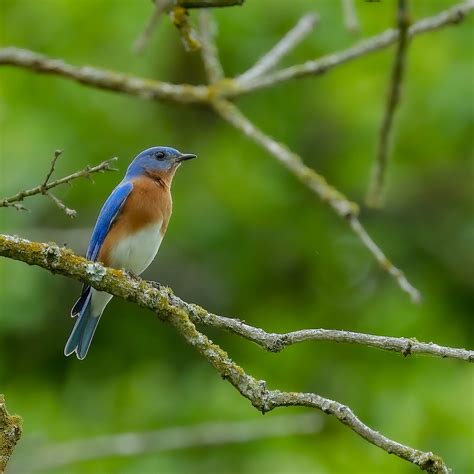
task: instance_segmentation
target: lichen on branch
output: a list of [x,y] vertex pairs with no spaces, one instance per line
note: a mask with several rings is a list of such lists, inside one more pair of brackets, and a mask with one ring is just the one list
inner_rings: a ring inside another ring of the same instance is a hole
[[0,393],[0,474],[4,473],[8,462],[13,452],[13,451],[21,436],[22,431],[21,426],[22,421],[20,417],[16,415],[10,415],[7,410],[4,395]]
[[[448,469],[442,459],[430,452],[423,452],[389,439],[363,423],[348,407],[336,401],[325,398],[313,393],[289,392],[268,389],[264,380],[258,380],[245,372],[243,368],[234,362],[224,350],[196,328],[195,322],[211,325],[213,315],[196,305],[188,305],[175,296],[170,289],[161,286],[157,287],[151,283],[129,275],[125,271],[103,267],[100,263],[92,262],[74,254],[71,250],[52,244],[33,242],[13,236],[0,235],[0,256],[22,261],[30,265],[36,265],[48,270],[86,283],[97,289],[131,301],[154,312],[162,320],[172,325],[186,342],[195,348],[222,377],[234,386],[239,393],[251,402],[253,406],[263,413],[283,406],[301,406],[315,408],[329,414],[371,443],[416,465],[429,472],[447,473]],[[205,321],[206,314],[212,317]]]

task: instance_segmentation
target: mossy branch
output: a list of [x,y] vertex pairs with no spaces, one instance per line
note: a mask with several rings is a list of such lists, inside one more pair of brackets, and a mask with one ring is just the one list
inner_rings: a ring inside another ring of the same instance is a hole
[[185,303],[175,296],[170,289],[162,287],[157,288],[153,284],[129,275],[125,271],[103,267],[100,263],[92,262],[74,254],[71,250],[52,244],[33,242],[13,236],[0,235],[0,256],[39,266],[52,272],[66,276],[88,284],[97,289],[131,301],[156,313],[160,319],[172,325],[188,344],[194,347],[223,378],[232,384],[240,394],[249,400],[255,408],[264,413],[279,407],[288,406],[298,406],[313,407],[333,416],[369,442],[416,465],[429,472],[447,473],[448,469],[442,459],[430,452],[423,452],[389,439],[366,425],[346,406],[313,393],[287,392],[267,389],[265,381],[256,379],[245,372],[243,368],[236,364],[222,348],[210,340],[202,333],[196,329],[195,322],[212,325],[214,318],[229,319],[212,315],[198,306]]
[[0,394],[0,474],[4,473],[8,462],[12,454],[14,449],[20,438],[22,433],[21,426],[22,421],[20,417],[16,415],[10,415],[6,408],[5,399],[3,394]]

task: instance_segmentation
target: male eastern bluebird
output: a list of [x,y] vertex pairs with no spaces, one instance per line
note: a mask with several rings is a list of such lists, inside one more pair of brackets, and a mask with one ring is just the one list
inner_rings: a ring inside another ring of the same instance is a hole
[[[124,178],[113,191],[102,207],[91,237],[86,255],[87,259],[100,262],[107,266],[124,269],[138,275],[148,267],[156,255],[167,228],[172,209],[172,200],[170,190],[172,180],[175,172],[182,162],[197,157],[193,154],[184,154],[170,147],[154,147],[141,152],[133,161],[128,168]],[[78,317],[64,350],[66,356],[76,352],[77,359],[84,359],[103,311],[113,296],[84,284],[81,295],[71,310],[71,317]]]

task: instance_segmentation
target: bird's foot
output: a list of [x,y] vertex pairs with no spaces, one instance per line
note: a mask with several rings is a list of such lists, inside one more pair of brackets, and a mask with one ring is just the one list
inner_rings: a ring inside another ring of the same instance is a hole
[[148,281],[149,284],[156,289],[161,290],[163,289],[163,284],[162,286],[159,282],[153,281],[149,280],[151,281]]
[[124,270],[127,276],[131,278],[136,280],[140,278],[141,277],[132,271],[128,270]]

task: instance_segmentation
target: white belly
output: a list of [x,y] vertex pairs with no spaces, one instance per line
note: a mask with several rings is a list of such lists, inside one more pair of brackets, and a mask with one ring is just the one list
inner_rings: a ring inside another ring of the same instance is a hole
[[147,226],[147,227],[126,238],[121,239],[112,251],[110,257],[110,265],[116,268],[123,268],[139,275],[150,265],[157,253],[162,240],[162,236],[160,231],[161,225],[161,221],[159,224]]

